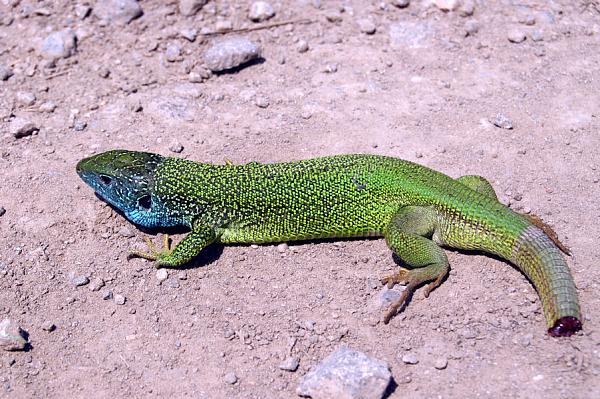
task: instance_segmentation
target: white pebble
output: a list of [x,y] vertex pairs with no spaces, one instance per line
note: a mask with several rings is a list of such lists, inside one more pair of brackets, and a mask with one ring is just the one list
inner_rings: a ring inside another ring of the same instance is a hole
[[248,17],[251,20],[255,22],[261,22],[267,20],[271,18],[276,14],[272,6],[268,3],[264,1],[256,1],[251,5]]

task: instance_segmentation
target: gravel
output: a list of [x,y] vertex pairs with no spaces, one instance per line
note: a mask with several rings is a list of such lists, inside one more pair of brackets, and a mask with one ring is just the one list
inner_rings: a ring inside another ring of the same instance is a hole
[[187,16],[192,16],[202,9],[202,8],[209,0],[179,0],[179,10],[182,15]]
[[245,38],[238,37],[223,40],[215,44],[204,53],[204,61],[209,70],[213,72],[219,72],[238,67],[250,61],[261,57],[262,51],[261,46]]
[[67,29],[51,33],[43,40],[41,47],[41,52],[44,57],[51,60],[55,60],[61,58],[67,58],[74,54],[76,50],[77,39],[73,31]]
[[276,14],[273,8],[269,3],[262,1],[256,1],[251,5],[249,13],[248,18],[254,22],[261,22],[267,20],[271,18]]
[[17,351],[24,350],[27,346],[28,343],[27,334],[17,323],[10,319],[3,319],[0,323],[0,348],[6,351]]
[[143,10],[139,3],[135,0],[104,0],[95,2],[93,13],[106,24],[114,24],[123,26],[140,17],[143,15]]
[[363,353],[347,347],[341,347],[314,367],[302,378],[296,391],[298,395],[324,399],[345,398],[357,398],[374,399],[384,397],[387,388],[391,381],[391,374],[388,366],[385,362],[370,357]]

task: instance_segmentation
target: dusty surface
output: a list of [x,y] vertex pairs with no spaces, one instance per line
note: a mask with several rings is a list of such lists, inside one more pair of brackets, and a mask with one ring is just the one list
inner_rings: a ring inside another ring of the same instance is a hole
[[[390,1],[322,1],[320,9],[309,1],[272,1],[277,15],[266,23],[307,18],[316,22],[240,33],[263,46],[264,62],[191,84],[187,75],[202,63],[202,54],[218,36],[185,40],[179,32],[186,29],[211,30],[228,23],[237,28],[257,25],[247,19],[249,4],[211,2],[193,17],[180,16],[176,2],[141,1],[144,15],[128,24],[102,23],[94,12],[85,18],[75,2],[13,1],[0,4],[0,64],[13,70],[14,75],[0,84],[0,206],[7,211],[0,219],[0,319],[10,318],[28,332],[32,348],[25,352],[0,352],[0,397],[99,397],[294,398],[300,377],[342,343],[388,362],[397,385],[392,398],[451,397],[500,397],[591,398],[600,396],[599,203],[600,179],[600,15],[593,1],[477,1],[474,16],[463,17],[459,11],[446,13],[413,0],[409,8],[395,8]],[[84,156],[114,148],[142,150],[212,162],[282,161],[330,154],[363,152],[391,155],[423,163],[454,176],[479,173],[492,181],[505,204],[543,216],[574,251],[569,260],[585,313],[583,334],[567,339],[549,338],[534,290],[524,277],[508,264],[485,256],[448,252],[453,269],[447,281],[426,300],[418,292],[409,307],[389,325],[383,325],[377,299],[382,289],[376,280],[397,268],[382,239],[293,244],[281,253],[277,246],[212,248],[193,268],[168,271],[167,280],[160,281],[151,262],[126,259],[127,250],[140,244],[144,234],[93,195],[75,173],[75,163]],[[53,65],[41,56],[41,42],[51,32],[71,27],[78,39],[76,52]],[[13,137],[14,117],[36,124],[40,132],[21,138]],[[301,367],[294,373],[278,368],[288,356],[299,356]],[[488,121],[501,113],[513,122],[512,131],[496,127]],[[512,28],[525,33],[525,42],[509,42]],[[406,364],[400,359],[409,352],[417,356],[418,364]],[[364,18],[372,21],[377,31],[370,35],[360,31],[370,29]],[[310,50],[298,53],[299,40],[306,40]],[[445,370],[433,366],[446,360]],[[170,151],[183,145],[181,155]]]

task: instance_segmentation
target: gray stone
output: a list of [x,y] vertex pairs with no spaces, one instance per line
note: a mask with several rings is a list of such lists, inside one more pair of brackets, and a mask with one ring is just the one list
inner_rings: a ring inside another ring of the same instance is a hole
[[0,348],[6,351],[18,351],[23,350],[27,347],[28,341],[26,337],[27,333],[16,323],[9,319],[5,319],[0,322]]
[[182,53],[182,46],[178,43],[169,43],[166,48],[165,55],[166,60],[170,62],[174,62],[183,60]]
[[395,49],[403,49],[407,47],[412,48],[417,48],[428,47],[430,44],[430,40],[433,36],[434,32],[430,25],[426,22],[400,22],[391,24],[389,33],[391,46]]
[[57,107],[57,106],[54,102],[50,101],[49,101],[42,103],[39,107],[39,111],[41,112],[50,113],[54,112]]
[[400,8],[404,8],[409,6],[410,4],[410,0],[392,0],[392,4],[397,7]]
[[520,43],[524,41],[525,41],[526,37],[525,33],[521,30],[517,28],[513,28],[508,32],[507,37],[510,42],[515,43]]
[[410,352],[405,354],[402,356],[402,362],[406,364],[415,365],[413,364],[418,364],[419,361],[417,357],[414,353]]
[[473,1],[474,0],[463,0],[462,4],[459,9],[459,14],[463,17],[468,17],[473,15],[474,13],[475,5]]
[[270,102],[268,98],[264,96],[257,96],[255,99],[255,105],[259,107],[260,108],[267,108],[270,104]]
[[16,100],[20,105],[27,106],[31,106],[35,103],[36,99],[35,93],[29,92],[20,91],[16,93]]
[[472,36],[476,34],[479,30],[480,27],[479,22],[473,19],[470,19],[466,21],[464,25],[465,33],[468,36]]
[[196,29],[184,29],[180,31],[180,35],[187,40],[191,42],[194,42],[196,39],[198,34],[198,30]]
[[7,67],[3,65],[0,65],[0,81],[5,81],[9,79],[14,73],[11,68]]
[[143,15],[143,11],[137,0],[103,0],[96,2],[93,11],[96,16],[104,22],[109,24],[126,25],[135,19],[140,17]]
[[67,58],[74,54],[77,42],[75,33],[72,31],[68,29],[51,33],[43,40],[41,47],[41,52],[44,57],[51,60],[55,60],[61,58]]
[[84,275],[80,275],[72,278],[71,281],[72,284],[77,287],[89,284],[90,281],[88,277]]
[[249,16],[248,14],[249,19],[255,22],[261,22],[267,20],[271,18],[276,14],[272,6],[268,3],[264,1],[256,1],[250,6]]
[[178,142],[174,142],[169,146],[169,150],[172,152],[176,153],[180,153],[184,150],[184,146],[180,143]]
[[9,129],[11,134],[16,138],[21,138],[30,135],[39,130],[38,126],[32,122],[20,117],[15,117],[10,123]]
[[296,48],[299,53],[304,53],[308,51],[309,49],[309,43],[304,40],[299,40],[297,43]]
[[377,28],[375,24],[372,20],[368,19],[362,19],[358,21],[358,24],[361,32],[370,35],[375,33]]
[[79,120],[75,122],[73,128],[76,131],[84,131],[87,126],[87,122]]
[[532,41],[537,42],[542,41],[544,40],[544,36],[542,31],[540,30],[535,30],[531,32],[530,36]]
[[182,15],[187,16],[192,16],[196,14],[209,0],[179,0],[179,10]]
[[102,296],[103,300],[109,300],[113,298],[113,292],[110,290],[105,290]]
[[299,358],[295,357],[289,357],[281,363],[279,365],[279,369],[293,372],[297,370],[299,366]]
[[53,323],[49,321],[47,321],[42,325],[42,329],[46,331],[51,332],[55,330],[56,330],[56,325]]
[[298,395],[323,399],[346,398],[381,399],[391,381],[391,375],[388,365],[383,361],[371,358],[361,352],[346,347],[342,347],[326,358],[302,378],[296,391]]
[[215,44],[204,53],[204,62],[210,71],[217,72],[223,71],[237,67],[252,60],[259,58],[261,56],[262,50],[259,45],[245,38],[239,37],[222,40]]
[[118,305],[124,305],[126,301],[126,299],[123,295],[117,294],[114,297],[114,302]]
[[224,381],[228,384],[233,385],[238,382],[238,378],[236,374],[233,372],[228,372],[228,373],[224,375]]
[[105,284],[104,280],[101,278],[96,278],[92,280],[89,286],[89,289],[94,292],[99,291]]
[[513,121],[503,114],[497,114],[495,118],[494,118],[489,121],[494,125],[501,128],[509,130],[513,129]]
[[448,361],[446,357],[439,357],[441,358],[437,358],[434,362],[434,367],[439,370],[442,370],[446,368],[448,364]]

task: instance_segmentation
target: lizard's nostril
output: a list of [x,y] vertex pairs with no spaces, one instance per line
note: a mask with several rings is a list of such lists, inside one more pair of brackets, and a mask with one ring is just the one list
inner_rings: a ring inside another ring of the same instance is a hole
[[112,178],[108,176],[104,175],[100,175],[99,178],[102,183],[102,184],[106,185],[110,185],[112,182]]

